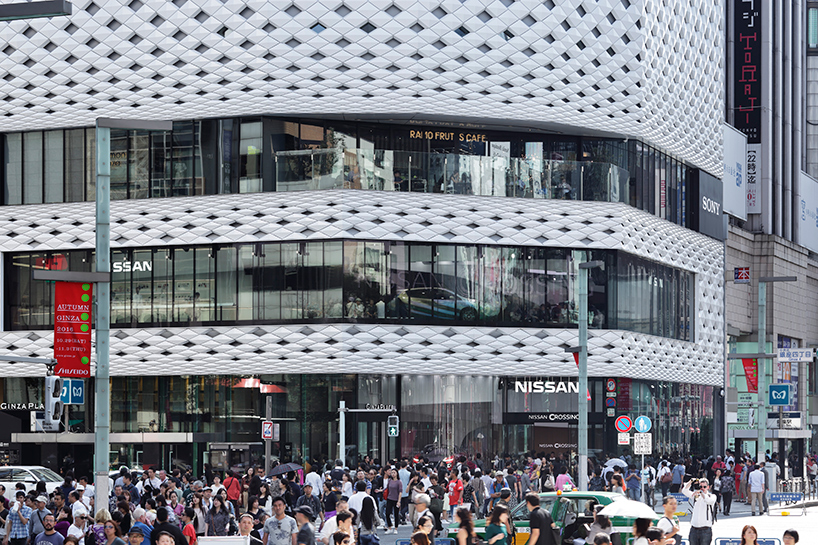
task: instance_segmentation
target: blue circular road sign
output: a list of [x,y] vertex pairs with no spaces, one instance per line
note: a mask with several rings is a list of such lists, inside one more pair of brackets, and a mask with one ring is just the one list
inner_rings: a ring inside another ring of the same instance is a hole
[[642,415],[635,419],[634,423],[634,427],[638,433],[648,433],[652,427],[652,423],[650,418],[646,416]]

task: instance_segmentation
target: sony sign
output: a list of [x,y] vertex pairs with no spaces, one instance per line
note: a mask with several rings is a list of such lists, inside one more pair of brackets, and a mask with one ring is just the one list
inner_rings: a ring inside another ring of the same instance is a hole
[[113,273],[143,272],[152,272],[152,262],[148,261],[139,261],[135,262],[125,261],[112,263]]
[[515,392],[530,393],[579,393],[578,383],[570,382],[542,381],[515,381]]
[[690,226],[693,230],[720,240],[724,240],[726,235],[723,214],[723,185],[721,180],[700,169],[694,169],[691,174],[691,201],[689,202]]

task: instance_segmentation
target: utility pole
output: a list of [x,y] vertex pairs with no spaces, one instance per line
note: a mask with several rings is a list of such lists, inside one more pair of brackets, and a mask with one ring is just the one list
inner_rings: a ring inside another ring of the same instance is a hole
[[579,457],[578,480],[577,486],[580,491],[587,491],[588,475],[588,415],[589,411],[588,398],[588,368],[587,364],[588,352],[588,269],[597,268],[604,270],[604,261],[596,260],[579,264],[579,305],[578,328],[579,345],[578,362],[578,452]]
[[[95,431],[94,466],[96,497],[98,502],[102,497],[106,503],[110,493],[108,480],[110,443],[109,439],[110,425],[110,375],[109,368],[110,338],[110,275],[108,281],[97,282],[96,357],[95,390]],[[172,131],[172,121],[123,120],[103,118],[98,118],[96,125],[96,221],[96,270],[98,274],[110,274],[110,129],[158,131]]]

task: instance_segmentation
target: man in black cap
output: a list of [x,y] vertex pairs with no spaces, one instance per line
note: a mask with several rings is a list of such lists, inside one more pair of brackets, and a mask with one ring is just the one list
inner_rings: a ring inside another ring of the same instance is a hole
[[164,507],[159,507],[156,511],[156,523],[150,535],[151,545],[156,545],[160,532],[167,532],[174,538],[177,544],[185,544],[187,541],[182,532],[177,525],[168,522],[169,515],[168,508]]
[[316,545],[314,532],[311,523],[314,518],[314,514],[312,508],[307,505],[301,505],[295,509],[295,516],[299,529],[296,539],[296,545]]
[[320,515],[322,511],[322,503],[318,496],[313,495],[313,485],[310,483],[305,483],[303,487],[303,495],[298,498],[296,502],[296,507],[299,507],[303,505],[310,507],[314,516]]

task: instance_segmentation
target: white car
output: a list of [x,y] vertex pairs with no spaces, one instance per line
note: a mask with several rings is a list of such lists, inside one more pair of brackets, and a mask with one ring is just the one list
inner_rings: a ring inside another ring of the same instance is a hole
[[5,497],[13,497],[17,482],[25,484],[26,492],[34,490],[38,482],[44,481],[46,485],[46,491],[50,494],[64,482],[63,478],[52,470],[42,466],[0,466],[0,482],[6,489]]

